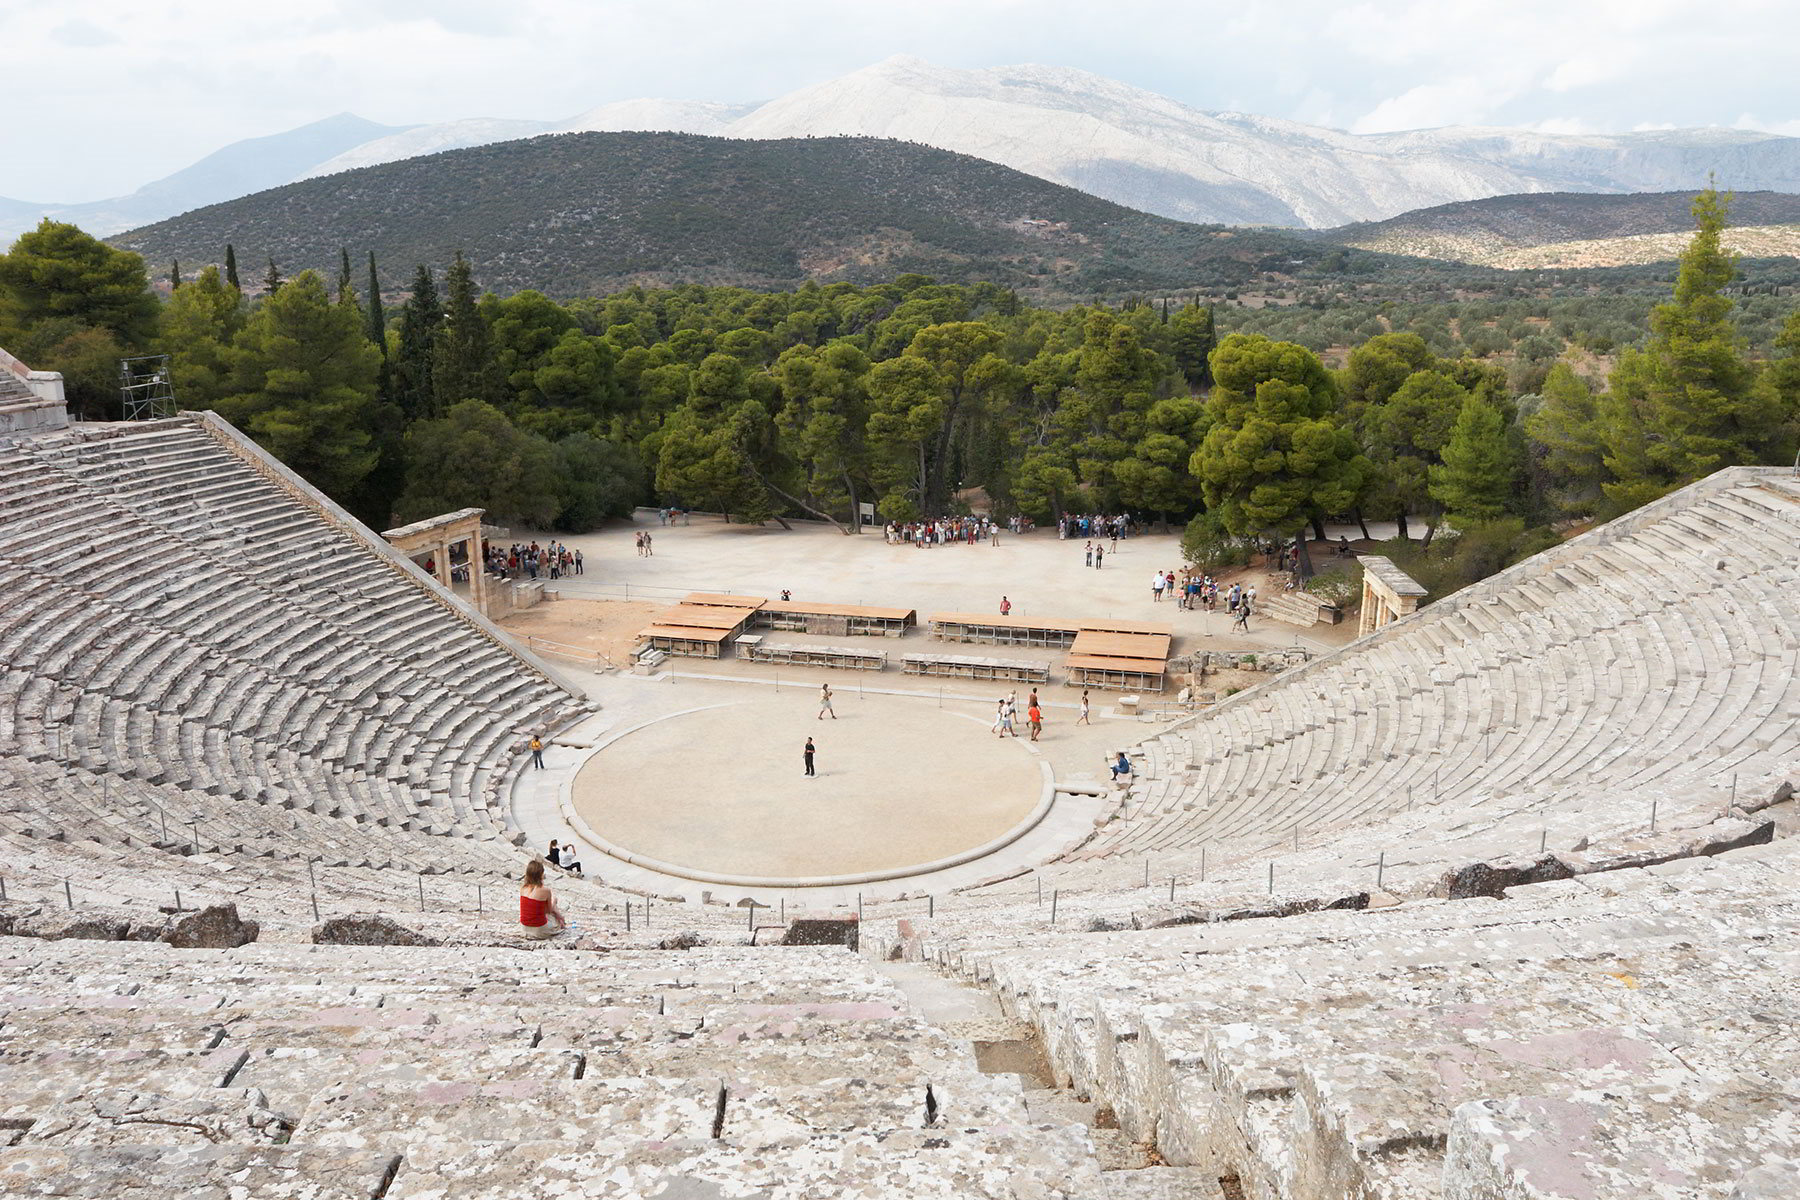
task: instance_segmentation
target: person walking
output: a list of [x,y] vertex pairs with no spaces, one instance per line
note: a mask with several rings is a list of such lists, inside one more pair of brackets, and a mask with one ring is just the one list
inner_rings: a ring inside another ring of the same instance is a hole
[[991,729],[998,737],[1005,737],[1006,711],[1005,699],[997,701],[996,717]]
[[1030,731],[1029,740],[1035,742],[1039,740],[1043,721],[1041,710],[1034,697],[1027,710],[1028,726]]
[[535,858],[526,865],[520,890],[520,914],[519,921],[523,935],[533,939],[550,939],[558,936],[571,927],[555,901],[552,891],[544,882],[544,860]]
[[1089,692],[1084,688],[1081,696],[1078,719],[1076,723],[1082,725],[1090,725],[1091,707]]
[[645,531],[643,540],[645,557],[653,556],[653,542],[652,535],[647,531]]
[[1236,616],[1232,626],[1232,630],[1242,630],[1247,633],[1248,629],[1247,621],[1252,612],[1248,604],[1240,602],[1236,610]]
[[1084,551],[1084,566],[1090,568],[1094,566],[1094,553],[1095,547],[1090,540],[1085,546]]
[[818,720],[823,720],[828,713],[832,719],[836,719],[832,704],[832,694],[829,683],[822,685],[820,702],[821,706],[818,715]]
[[1153,594],[1153,602],[1160,602],[1165,588],[1165,577],[1160,569],[1154,572],[1152,588]]
[[816,776],[815,765],[815,744],[813,738],[807,737],[803,751],[804,773],[808,778]]
[[535,734],[530,738],[529,747],[534,769],[544,769],[545,764],[542,755],[543,743],[540,737]]
[[1103,560],[1105,553],[1104,547],[1097,545],[1095,548],[1093,565],[1095,569],[1101,569],[1103,564]]
[[1010,615],[1011,607],[1009,598],[1005,595],[1003,595],[999,608],[1000,615],[1005,617]]

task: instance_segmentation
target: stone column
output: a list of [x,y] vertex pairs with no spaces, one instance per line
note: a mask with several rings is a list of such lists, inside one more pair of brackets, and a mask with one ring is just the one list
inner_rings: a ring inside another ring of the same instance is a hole
[[479,524],[476,532],[467,539],[467,555],[470,568],[471,598],[474,606],[479,613],[486,614],[486,600],[485,565],[482,560]]
[[446,541],[440,541],[434,556],[437,566],[436,574],[439,582],[447,589],[451,589],[450,562],[450,543]]

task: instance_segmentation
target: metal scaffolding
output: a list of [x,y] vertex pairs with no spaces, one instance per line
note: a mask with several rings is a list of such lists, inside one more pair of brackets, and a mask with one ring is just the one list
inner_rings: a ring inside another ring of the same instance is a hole
[[175,415],[177,407],[170,371],[170,355],[164,354],[120,359],[120,387],[124,419],[139,420],[165,418]]

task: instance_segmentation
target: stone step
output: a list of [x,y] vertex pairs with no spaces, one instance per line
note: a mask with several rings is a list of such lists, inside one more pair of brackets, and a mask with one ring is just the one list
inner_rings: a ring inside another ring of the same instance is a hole
[[112,1200],[278,1200],[368,1200],[381,1194],[401,1162],[395,1151],[299,1146],[180,1146],[147,1144],[116,1146],[21,1146],[0,1150],[0,1195],[77,1197]]
[[387,1194],[388,1200],[515,1200],[522,1196],[580,1196],[603,1200],[634,1200],[644,1196],[755,1197],[759,1200],[820,1200],[827,1197],[874,1197],[914,1200],[1105,1200],[1107,1177],[1096,1168],[1086,1134],[1078,1125],[969,1133],[934,1130],[826,1134],[764,1142],[724,1138],[592,1148],[547,1143],[444,1148],[410,1156]]

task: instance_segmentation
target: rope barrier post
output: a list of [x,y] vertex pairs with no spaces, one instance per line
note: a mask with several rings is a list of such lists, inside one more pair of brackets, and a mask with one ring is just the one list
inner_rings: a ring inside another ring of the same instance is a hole
[[645,901],[644,926],[647,932],[651,926],[651,899],[646,896]]
[[1376,890],[1380,891],[1382,888],[1385,866],[1385,849],[1379,853],[1377,869]]
[[424,872],[420,871],[418,877],[418,883],[420,912],[423,913],[426,907],[425,901],[424,878]]
[[1272,859],[1268,865],[1268,882],[1267,886],[1268,894],[1272,895],[1274,886],[1275,870],[1275,865]]
[[1169,902],[1173,903],[1175,899],[1176,880],[1175,876],[1169,876]]
[[63,881],[64,883],[67,906],[71,909],[73,908],[72,890],[69,879],[65,877]]
[[632,930],[632,904],[628,897],[625,901],[625,928],[628,935]]
[[1144,882],[1143,886],[1148,889],[1150,885],[1150,866],[1149,855],[1146,853],[1144,864]]
[[755,930],[755,914],[756,902],[752,898],[747,905],[747,930],[753,934]]
[[1540,844],[1540,854],[1544,853],[1547,848],[1547,838],[1548,832],[1546,827],[1541,831]]
[[182,907],[180,894],[178,886],[173,889],[174,895],[174,905],[176,913],[182,912]]
[[928,895],[928,917],[934,917],[935,913],[935,895]]
[[1057,907],[1059,895],[1059,890],[1053,888],[1051,900],[1050,921],[1051,925],[1056,922]]
[[1650,818],[1650,830],[1653,835],[1657,830],[1657,812],[1658,802],[1656,798],[1653,798],[1651,803]]
[[786,926],[785,917],[785,894],[779,898],[778,920],[781,925]]
[[859,926],[863,919],[863,896],[860,890],[857,894],[857,911]]
[[1204,884],[1206,880],[1208,848],[1204,843],[1201,848],[1200,883]]
[[482,885],[478,881],[477,886],[477,910],[479,916],[483,911]]
[[0,901],[4,901],[7,899],[6,892],[5,880],[3,876],[0,876]]
[[1041,874],[1034,873],[1034,877],[1036,881],[1037,897],[1037,906],[1041,908],[1043,903],[1043,897],[1042,878]]
[[1301,835],[1301,827],[1297,822],[1293,828],[1293,847],[1296,852],[1300,849]]

